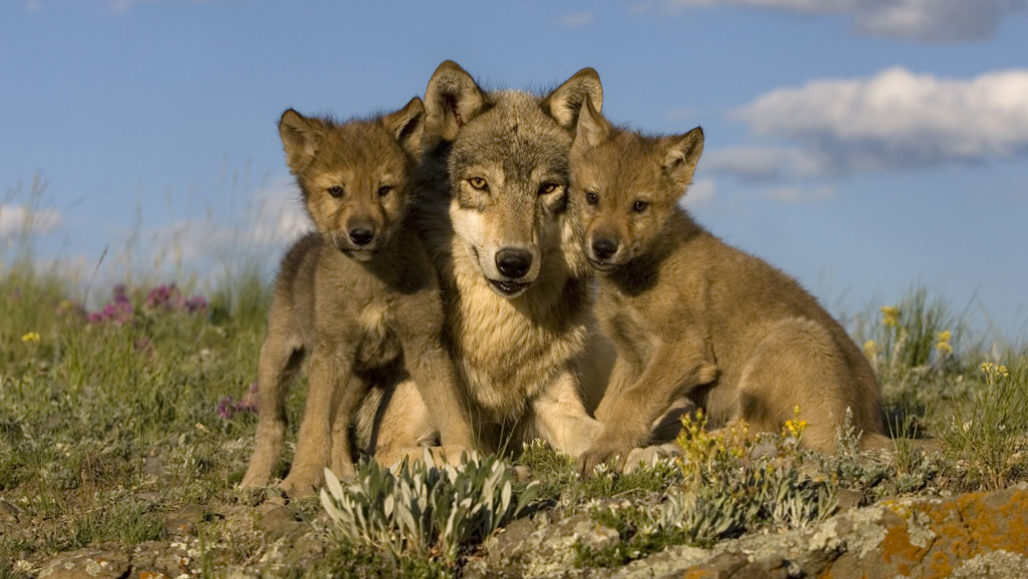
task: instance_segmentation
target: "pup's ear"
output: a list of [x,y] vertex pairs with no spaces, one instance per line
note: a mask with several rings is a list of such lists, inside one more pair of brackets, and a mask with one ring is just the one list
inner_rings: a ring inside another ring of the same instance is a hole
[[704,140],[704,135],[701,127],[697,127],[682,135],[664,137],[661,142],[663,155],[662,166],[665,173],[673,182],[677,188],[684,194],[686,187],[691,184],[696,167],[703,150]]
[[316,154],[325,126],[319,120],[305,117],[293,109],[287,109],[282,115],[278,124],[280,136],[286,156],[286,162],[294,173],[300,172],[308,166]]
[[587,67],[580,70],[542,100],[541,106],[543,110],[557,121],[561,126],[570,131],[575,130],[580,112],[587,98],[591,100],[593,105],[597,111],[601,111],[603,98],[602,87],[598,73],[592,68]]
[[597,145],[608,137],[612,129],[611,125],[593,105],[591,97],[587,97],[578,116],[577,127],[572,148],[574,150],[583,150]]
[[419,155],[425,120],[425,107],[420,97],[414,97],[400,110],[383,117],[382,123],[394,136],[403,148],[410,154],[415,156]]
[[459,129],[485,108],[485,98],[483,93],[470,75],[455,62],[447,60],[440,64],[430,79],[426,92],[424,102],[426,114],[425,133],[436,136],[448,141],[455,139]]

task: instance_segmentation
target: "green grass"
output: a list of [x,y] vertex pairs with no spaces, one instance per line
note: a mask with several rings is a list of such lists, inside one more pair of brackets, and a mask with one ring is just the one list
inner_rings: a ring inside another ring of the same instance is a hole
[[[264,276],[255,265],[227,275],[208,296],[209,307],[194,313],[143,308],[150,286],[129,287],[126,292],[135,307],[131,324],[89,323],[76,303],[83,297],[55,271],[37,271],[17,255],[0,269],[0,433],[0,500],[0,578],[30,576],[58,553],[89,547],[184,541],[195,551],[190,569],[213,573],[232,565],[280,576],[324,576],[343,568],[368,577],[394,572],[398,563],[410,577],[452,575],[462,565],[431,553],[391,559],[378,550],[333,536],[317,500],[296,501],[284,507],[299,522],[302,538],[279,539],[261,520],[266,494],[235,490],[251,453],[256,417],[245,411],[223,418],[217,411],[223,396],[241,397],[253,381],[270,296]],[[858,344],[875,341],[868,349],[882,383],[889,422],[895,434],[930,438],[943,454],[923,452],[924,441],[897,438],[893,453],[869,456],[844,449],[834,456],[781,453],[773,467],[777,487],[793,494],[796,509],[817,502],[811,494],[823,485],[860,491],[866,504],[882,497],[1001,488],[1028,479],[1028,350],[1012,348],[985,351],[967,331],[965,321],[921,290],[915,290],[891,312],[872,308],[857,323]],[[555,518],[586,513],[617,532],[618,540],[601,552],[582,548],[582,564],[618,565],[675,543],[709,544],[735,534],[779,527],[783,520],[805,520],[773,509],[788,502],[747,503],[734,490],[747,485],[745,466],[727,454],[706,464],[702,473],[668,462],[624,476],[607,473],[580,480],[570,459],[537,444],[526,447],[516,463],[527,466],[538,497],[527,514]],[[185,534],[165,528],[166,521],[186,505],[199,505],[203,512]],[[689,492],[721,506],[709,513],[691,503],[672,513],[668,497]],[[304,388],[297,386],[287,402],[294,426],[302,409]],[[718,512],[738,507],[746,513],[719,532]],[[460,546],[459,558],[476,557],[480,535]],[[667,522],[693,516],[689,528]],[[515,495],[528,483],[515,482]]]

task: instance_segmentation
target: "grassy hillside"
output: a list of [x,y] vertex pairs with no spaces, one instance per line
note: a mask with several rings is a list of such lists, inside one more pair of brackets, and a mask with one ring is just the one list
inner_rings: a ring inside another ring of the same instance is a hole
[[[291,539],[289,550],[261,507],[276,500],[274,491],[236,491],[251,451],[256,421],[251,395],[269,295],[257,274],[238,276],[207,296],[168,286],[118,287],[104,306],[88,312],[57,273],[37,274],[25,259],[0,271],[0,577],[31,576],[60,553],[107,545],[161,549],[180,543],[190,545],[182,572],[219,575],[217,569],[234,566],[285,576],[320,575],[337,566],[368,575],[402,564],[412,574],[458,573],[493,524],[454,530],[428,516],[415,534],[376,510],[366,493],[393,493],[398,503],[418,495],[403,495],[388,474],[368,465],[362,471],[364,491],[337,489],[336,507],[350,500],[350,515],[378,516],[385,531],[353,532],[339,512],[329,518],[317,498],[285,505],[288,523],[302,525],[304,540]],[[834,512],[844,492],[851,502],[868,503],[886,496],[948,493],[1004,487],[1028,478],[1028,351],[982,343],[962,334],[965,322],[918,289],[904,301],[858,315],[852,331],[881,378],[890,428],[897,437],[892,452],[860,456],[841,431],[839,455],[828,457],[795,450],[804,426],[798,420],[760,445],[712,437],[703,431],[701,416],[688,421],[681,439],[686,458],[623,476],[604,474],[584,481],[574,477],[569,461],[540,446],[529,447],[517,462],[528,469],[489,464],[461,479],[418,467],[405,475],[413,486],[449,476],[452,496],[487,495],[481,511],[503,523],[513,516],[561,516],[585,512],[617,534],[602,550],[582,545],[580,565],[617,565],[674,543],[705,545],[755,530],[800,526]],[[305,388],[296,387],[288,400],[294,439]],[[526,504],[523,510],[510,509],[499,494],[507,490]],[[387,550],[374,538],[391,534],[399,539]],[[280,476],[289,464],[291,447],[280,464]],[[633,497],[629,507],[609,498]],[[909,440],[931,436],[929,444]]]

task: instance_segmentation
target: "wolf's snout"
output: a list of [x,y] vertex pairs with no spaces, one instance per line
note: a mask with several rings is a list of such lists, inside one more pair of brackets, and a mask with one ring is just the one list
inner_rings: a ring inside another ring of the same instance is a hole
[[507,248],[499,251],[496,255],[496,265],[499,272],[508,278],[517,279],[524,277],[530,270],[532,263],[532,255],[529,251],[521,249],[513,249]]
[[619,246],[618,241],[605,237],[601,237],[593,240],[592,245],[592,250],[594,255],[597,259],[604,260],[608,259],[618,252]]
[[357,246],[365,246],[371,243],[374,239],[374,231],[365,227],[359,227],[350,228],[349,235],[350,240]]

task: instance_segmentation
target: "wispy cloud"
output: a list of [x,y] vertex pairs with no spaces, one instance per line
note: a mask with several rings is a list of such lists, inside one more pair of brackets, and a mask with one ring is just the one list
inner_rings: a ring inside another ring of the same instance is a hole
[[1028,69],[988,73],[971,79],[951,79],[912,73],[902,68],[891,68],[867,79],[815,80],[801,87],[775,90],[734,111],[731,115],[747,124],[754,135],[795,143],[778,148],[766,146],[733,148],[709,153],[705,169],[753,180],[763,180],[843,174],[868,170],[906,169],[958,162],[979,162],[1028,154]]
[[696,180],[689,188],[682,202],[686,207],[697,207],[707,205],[712,202],[716,195],[716,189],[714,180],[709,178]]
[[29,234],[44,234],[52,231],[61,225],[63,221],[61,214],[55,209],[34,209],[25,205],[7,204],[0,204],[0,238],[12,238]]
[[857,29],[867,34],[908,39],[923,42],[949,42],[979,40],[991,37],[1006,17],[1013,13],[1028,9],[1028,0],[665,0],[662,5],[666,8],[677,11],[686,8],[723,5],[747,6],[800,13],[845,14],[852,18]]
[[146,4],[167,3],[180,3],[200,4],[212,2],[216,0],[108,0],[108,4],[111,10],[118,13],[124,13],[137,6]]
[[760,195],[765,198],[785,203],[797,203],[818,201],[832,198],[836,196],[836,191],[834,187],[830,186],[819,186],[810,188],[796,187],[783,187],[771,189]]
[[595,14],[591,12],[582,11],[563,14],[555,19],[555,24],[562,27],[571,28],[582,28],[591,25],[595,20]]

